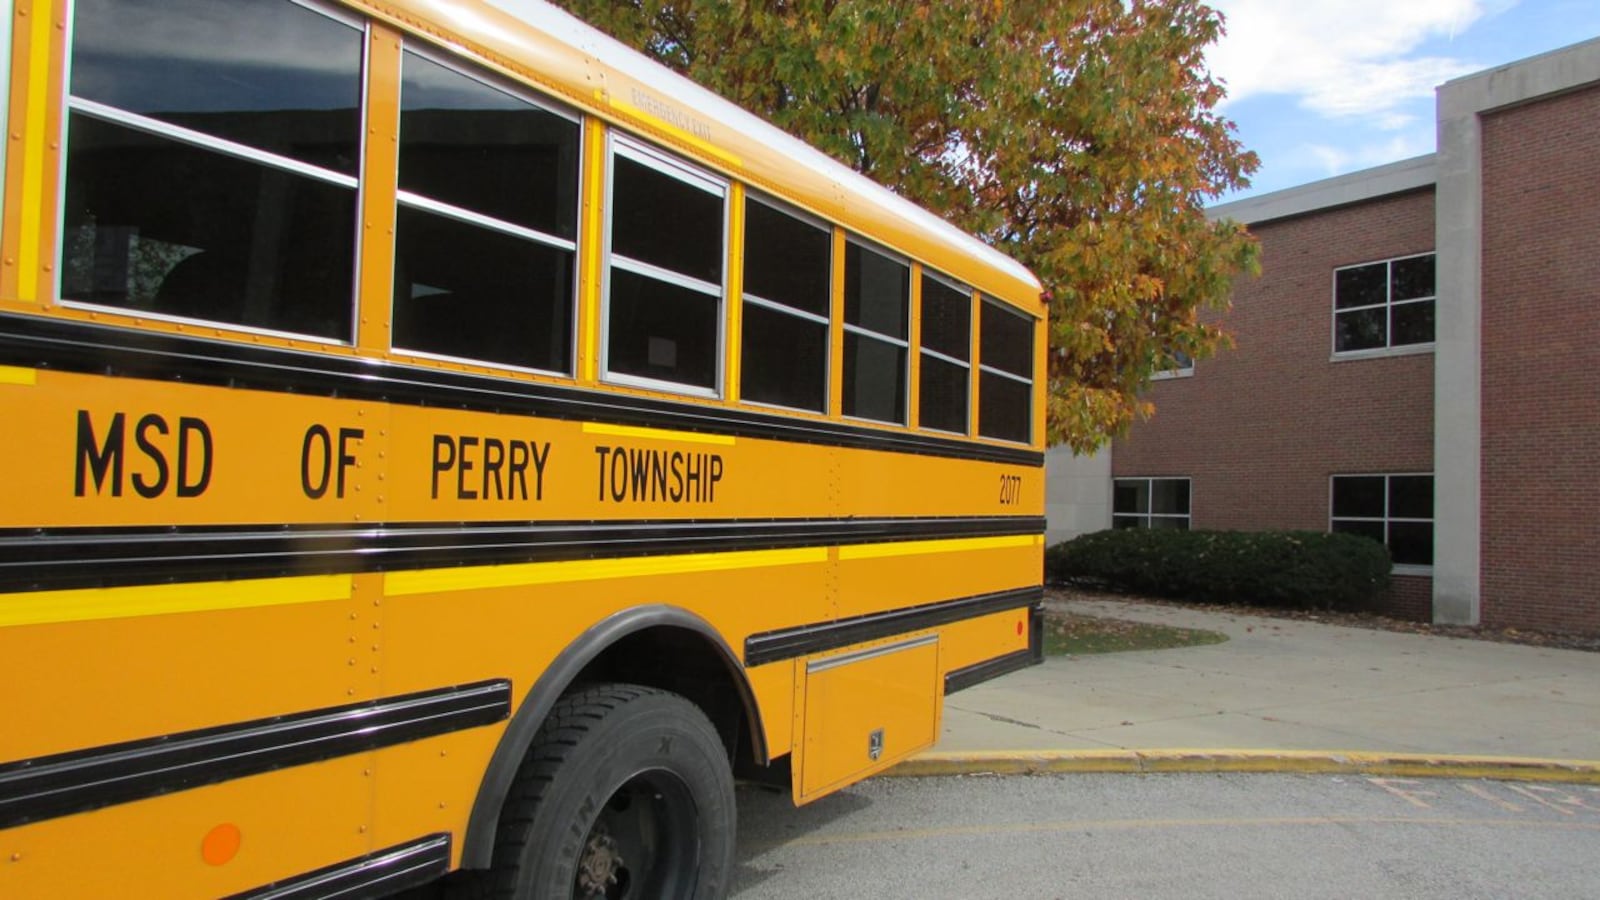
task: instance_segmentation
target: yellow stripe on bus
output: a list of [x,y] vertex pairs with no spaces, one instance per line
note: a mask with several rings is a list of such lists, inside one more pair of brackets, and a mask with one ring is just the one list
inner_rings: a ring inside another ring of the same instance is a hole
[[728,446],[734,445],[736,439],[731,436],[695,433],[643,427],[612,425],[593,423],[584,423],[583,433],[623,437],[710,444]]
[[353,594],[353,577],[339,575],[147,586],[47,591],[0,597],[0,627],[139,617],[297,604],[346,599]]
[[881,558],[901,556],[1040,546],[1044,538],[1039,535],[1021,535],[1014,536],[895,542],[842,546],[839,550],[839,559],[844,560]]
[[827,548],[799,548],[786,550],[744,551],[665,556],[569,561],[390,572],[384,575],[384,594],[392,596],[492,588],[517,587],[557,583],[772,567],[827,562]]
[[24,132],[27,138],[23,151],[22,211],[26,218],[21,229],[18,256],[18,300],[36,303],[38,296],[39,262],[42,224],[38,217],[42,206],[42,195],[46,131],[45,120],[48,98],[51,50],[51,4],[42,0],[33,7],[33,23],[29,51],[30,59]]
[[0,384],[23,385],[34,385],[36,381],[36,370],[29,368],[23,368],[4,366],[0,366]]

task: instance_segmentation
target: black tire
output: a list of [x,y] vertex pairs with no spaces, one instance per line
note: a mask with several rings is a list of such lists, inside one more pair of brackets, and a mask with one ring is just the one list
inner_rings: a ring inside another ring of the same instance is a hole
[[560,699],[536,735],[506,800],[499,825],[490,880],[492,897],[520,900],[717,900],[725,896],[733,863],[736,810],[730,764],[717,731],[698,708],[678,695],[638,685],[611,684],[579,689]]

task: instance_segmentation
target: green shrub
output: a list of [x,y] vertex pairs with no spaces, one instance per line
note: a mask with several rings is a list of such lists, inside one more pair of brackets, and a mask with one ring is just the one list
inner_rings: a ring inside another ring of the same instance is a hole
[[1302,531],[1257,532],[1120,529],[1090,533],[1046,549],[1046,579],[1100,585],[1125,592],[1209,602],[1308,608],[1355,608],[1369,604],[1387,588],[1392,565],[1386,547],[1363,536]]

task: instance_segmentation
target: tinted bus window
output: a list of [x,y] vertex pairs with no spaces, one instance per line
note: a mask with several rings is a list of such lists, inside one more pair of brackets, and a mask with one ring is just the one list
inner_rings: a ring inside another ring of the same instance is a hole
[[900,424],[906,423],[906,401],[910,267],[904,263],[851,242],[846,245],[845,276],[844,415]]
[[609,375],[643,380],[652,386],[685,387],[712,394],[718,387],[722,318],[723,260],[726,185],[657,152],[620,139],[613,146],[610,206],[610,268],[606,315],[606,368]]
[[408,50],[403,58],[393,343],[402,349],[566,374],[572,369],[580,128],[577,121],[488,83],[487,76],[468,74]]
[[745,203],[745,256],[741,348],[741,395],[743,399],[818,412],[825,411],[827,401],[828,351],[832,237],[829,231],[752,198]]
[[285,0],[143,2],[84,1],[75,6],[62,243],[62,299],[347,341],[353,334],[353,297],[362,29]]
[[964,434],[968,433],[972,295],[931,276],[924,275],[922,281],[921,306],[921,364],[919,384],[919,422],[922,427]]
[[979,433],[983,436],[1026,443],[1031,439],[1031,404],[1033,369],[1033,320],[986,299],[981,306],[980,338]]

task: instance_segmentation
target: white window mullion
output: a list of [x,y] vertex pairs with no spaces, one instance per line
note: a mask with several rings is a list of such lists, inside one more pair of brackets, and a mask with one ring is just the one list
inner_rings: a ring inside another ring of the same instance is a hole
[[882,333],[848,323],[844,323],[843,327],[846,332],[896,346],[903,349],[909,349],[910,345],[908,341],[892,337]]
[[576,242],[561,238],[435,200],[407,191],[399,191],[397,197],[401,204],[490,230],[496,231],[569,252],[576,252]]
[[613,267],[655,280],[664,282],[715,298],[720,300],[723,294],[721,286],[683,275],[664,268],[613,253],[610,258]]
[[958,366],[969,371],[971,367],[969,362],[955,358],[935,350],[926,347],[922,347],[920,352],[928,357],[939,360],[948,364]]
[[1033,384],[1033,379],[1024,377],[999,369],[986,365],[980,365],[980,371],[984,373],[991,374],[1022,384],[1030,386]]
[[225,155],[240,158],[352,189],[358,186],[358,177],[336,172],[273,153],[96,102],[75,97],[69,97],[69,108],[74,111],[140,131],[216,151]]
[[778,302],[765,299],[753,294],[746,293],[742,296],[745,303],[757,306],[805,320],[817,324],[825,326],[831,324],[828,318]]

